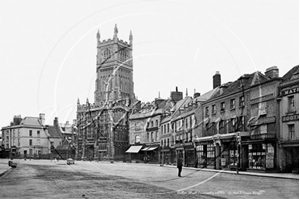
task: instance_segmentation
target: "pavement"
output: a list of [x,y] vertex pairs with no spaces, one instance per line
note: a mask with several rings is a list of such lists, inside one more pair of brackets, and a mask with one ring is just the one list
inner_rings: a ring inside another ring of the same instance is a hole
[[[298,174],[286,173],[269,173],[253,172],[243,171],[239,171],[239,175],[246,175],[253,176],[268,177],[277,178],[288,179],[292,179],[299,180],[299,176]],[[182,167],[185,169],[201,171],[214,172],[218,173],[219,172],[231,174],[237,174],[237,172],[235,171],[223,170],[207,169],[188,167]],[[4,175],[7,172],[12,169],[9,165],[8,167],[8,159],[0,159],[0,176]],[[150,165],[157,166],[161,166],[173,168],[177,166],[169,165],[149,164]],[[62,160],[58,163],[63,164],[64,164],[65,161]],[[129,163],[132,164],[145,164],[143,163]],[[125,164],[122,162],[114,162],[120,164]],[[21,160],[15,160],[18,162]],[[106,163],[110,163],[110,164],[112,163],[108,162]]]

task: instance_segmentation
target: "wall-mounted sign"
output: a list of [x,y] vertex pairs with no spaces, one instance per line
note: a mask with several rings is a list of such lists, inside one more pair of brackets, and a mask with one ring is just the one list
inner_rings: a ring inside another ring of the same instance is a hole
[[251,126],[258,126],[264,124],[272,123],[276,122],[276,117],[274,116],[270,116],[272,117],[261,117],[257,120],[259,121],[254,122],[256,121],[254,119],[252,123],[251,121],[249,124]]
[[293,88],[286,90],[281,91],[281,96],[290,95],[290,94],[299,93],[299,87],[294,87],[296,88]]
[[282,122],[297,121],[299,120],[299,114],[294,114],[292,115],[287,115],[282,117]]
[[251,104],[256,104],[261,102],[270,100],[274,99],[274,93],[272,93],[270,94],[256,98],[252,99],[250,99],[250,104],[253,105]]

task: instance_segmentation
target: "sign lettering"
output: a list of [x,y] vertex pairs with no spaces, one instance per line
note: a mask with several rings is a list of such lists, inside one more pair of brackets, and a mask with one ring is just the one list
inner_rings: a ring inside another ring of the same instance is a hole
[[293,115],[287,115],[282,117],[282,122],[297,121],[299,120],[299,114],[295,114]]
[[287,90],[281,91],[281,96],[289,95],[290,94],[299,93],[299,87],[294,87],[296,88],[292,88]]

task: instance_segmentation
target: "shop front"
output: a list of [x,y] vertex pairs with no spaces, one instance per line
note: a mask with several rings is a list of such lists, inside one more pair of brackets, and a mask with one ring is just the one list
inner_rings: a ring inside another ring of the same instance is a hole
[[[221,134],[217,134],[213,136],[204,137],[199,139],[195,140],[196,144],[196,154],[198,161],[198,168],[223,169],[227,169],[236,170],[237,165],[244,170],[246,169],[245,163],[247,162],[246,151],[244,146],[238,145],[239,143],[237,140],[237,138],[244,140],[249,137],[249,132],[235,132],[237,133]],[[238,146],[240,146],[240,150],[239,151]],[[238,164],[241,162],[241,165]]]
[[247,166],[247,170],[254,171],[274,171],[276,168],[276,142],[260,141],[255,142],[251,141],[248,141],[248,143],[243,143],[243,145],[247,151],[247,158],[248,162]]
[[185,143],[179,143],[175,145],[176,157],[176,161],[178,158],[182,158],[183,162],[183,165],[189,167],[195,167],[197,164],[197,160],[195,151],[194,144],[193,142],[189,142]]
[[145,147],[140,151],[144,152],[144,157],[143,159],[145,163],[158,163],[159,159],[159,150],[158,152],[159,147],[158,145],[155,145],[151,146],[147,146]]
[[128,159],[127,157],[128,161],[132,162],[130,161],[133,161],[139,162],[143,159],[142,156],[143,158],[142,154],[143,156],[142,151],[140,154],[141,148],[142,150],[143,145],[133,145],[131,146],[130,146],[128,150],[124,153],[127,153],[128,155]]

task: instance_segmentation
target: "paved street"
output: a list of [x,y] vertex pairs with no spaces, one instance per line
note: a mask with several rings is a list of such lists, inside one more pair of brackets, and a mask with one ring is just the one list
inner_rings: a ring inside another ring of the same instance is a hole
[[[18,163],[17,169],[12,169],[0,177],[0,198],[273,198],[298,198],[299,192],[298,188],[300,184],[298,180],[263,177],[240,175],[183,169],[183,178],[177,177],[177,172],[176,168],[168,167],[162,167],[158,165],[129,163],[89,162],[75,162],[75,165],[66,165],[65,161],[56,162],[48,160],[13,160]],[[8,160],[1,160],[1,164],[4,162]]]

